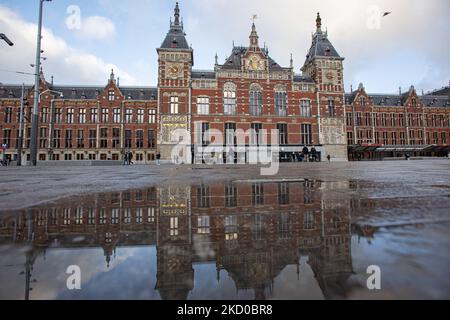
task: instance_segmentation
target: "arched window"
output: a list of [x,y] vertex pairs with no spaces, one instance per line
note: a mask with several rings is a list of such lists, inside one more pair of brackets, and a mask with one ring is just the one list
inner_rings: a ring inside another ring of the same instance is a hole
[[223,97],[224,95],[224,114],[227,115],[235,115],[236,113],[236,85],[231,82],[227,82],[229,83],[225,83],[224,88]]
[[280,116],[286,116],[287,114],[287,101],[286,87],[282,85],[277,85],[275,88],[275,110],[277,115]]
[[250,109],[251,115],[257,116],[261,115],[262,111],[262,89],[260,85],[258,84],[252,84],[250,87]]

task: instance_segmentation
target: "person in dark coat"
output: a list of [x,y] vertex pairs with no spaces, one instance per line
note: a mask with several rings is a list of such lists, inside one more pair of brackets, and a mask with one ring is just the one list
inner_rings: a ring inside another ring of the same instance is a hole
[[132,162],[133,158],[133,154],[130,150],[128,158],[129,164],[129,165],[133,164],[133,160]]

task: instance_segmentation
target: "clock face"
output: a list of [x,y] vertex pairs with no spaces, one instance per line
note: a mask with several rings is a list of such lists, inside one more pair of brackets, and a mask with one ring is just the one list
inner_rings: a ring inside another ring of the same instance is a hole
[[250,57],[248,61],[248,69],[256,71],[257,70],[263,70],[264,68],[263,62],[258,55],[254,55]]
[[324,83],[333,84],[337,84],[337,71],[335,70],[324,70],[323,73],[323,81]]
[[182,70],[180,66],[176,64],[170,64],[169,66],[168,64],[167,72],[168,76],[172,78],[176,78],[181,76],[181,70]]

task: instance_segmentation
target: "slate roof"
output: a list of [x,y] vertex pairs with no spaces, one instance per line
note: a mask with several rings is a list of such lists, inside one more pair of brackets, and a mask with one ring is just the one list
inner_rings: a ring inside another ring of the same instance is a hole
[[216,76],[214,71],[210,70],[193,70],[191,74],[192,79],[216,79]]
[[[390,107],[402,106],[408,93],[400,95],[384,94],[367,94],[373,101],[375,106],[392,106]],[[425,107],[450,107],[450,97],[443,95],[426,95],[422,96],[419,96],[420,101],[424,104]],[[352,104],[356,95],[357,91],[355,91],[345,95],[347,105]]]
[[[97,99],[98,95],[103,91],[105,87],[97,86],[68,86],[57,86],[49,87],[53,90],[63,93],[63,97],[56,96],[56,99],[72,99],[76,100],[83,99]],[[125,86],[119,88],[126,100],[157,100],[157,87],[129,87]],[[0,85],[0,99],[9,99],[7,98],[18,99],[21,97],[21,85]],[[25,85],[25,93],[27,94],[29,90],[31,90],[33,86],[29,85]]]
[[163,49],[175,49],[190,50],[190,48],[185,37],[186,35],[183,30],[183,25],[180,21],[180,12],[179,7],[177,2],[175,9],[174,14],[175,21],[170,23],[170,28],[160,48]]
[[299,82],[297,83],[302,82],[313,83],[313,84],[315,83],[313,79],[309,76],[299,75],[294,75],[294,82]]
[[[239,46],[234,46],[231,55],[227,58],[225,62],[221,67],[223,69],[237,70],[241,70],[242,65],[241,62],[241,57],[247,52],[248,48],[249,47]],[[266,49],[262,49],[263,53],[267,58],[268,56],[269,64],[269,70],[271,71],[284,70],[279,64],[268,55],[268,50]]]
[[338,58],[342,59],[332,44],[329,40],[326,32],[324,33],[320,31],[315,33],[313,37],[312,44],[306,57],[305,65],[310,62],[315,58],[318,57],[331,57]]

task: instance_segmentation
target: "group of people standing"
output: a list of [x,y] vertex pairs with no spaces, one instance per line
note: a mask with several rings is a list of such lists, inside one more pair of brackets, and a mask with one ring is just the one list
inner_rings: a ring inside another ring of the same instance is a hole
[[123,165],[132,165],[133,163],[133,153],[130,151],[126,151],[124,154],[124,161]]

